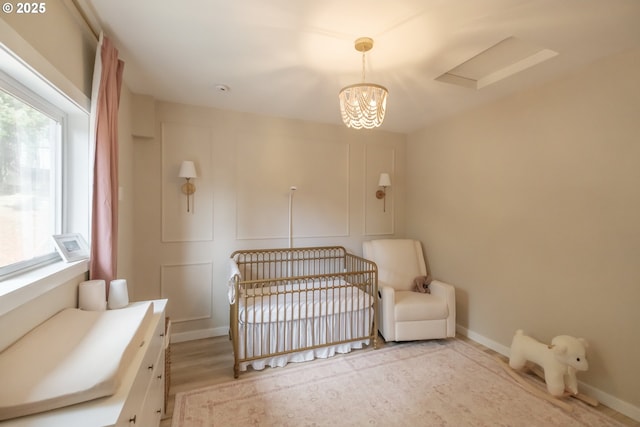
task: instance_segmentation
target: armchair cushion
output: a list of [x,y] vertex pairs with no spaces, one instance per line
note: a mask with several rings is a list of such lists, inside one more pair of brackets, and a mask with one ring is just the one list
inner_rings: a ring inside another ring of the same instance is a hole
[[444,319],[448,317],[448,308],[446,300],[426,293],[419,293],[412,291],[395,291],[395,298],[394,316],[396,322],[414,321],[433,320]]
[[365,257],[374,260],[384,260],[384,263],[378,263],[378,278],[380,286],[390,286],[397,290],[410,291],[415,290],[415,278],[421,276],[427,276],[426,266],[420,242],[418,241],[406,239],[383,239],[366,242],[365,247]]

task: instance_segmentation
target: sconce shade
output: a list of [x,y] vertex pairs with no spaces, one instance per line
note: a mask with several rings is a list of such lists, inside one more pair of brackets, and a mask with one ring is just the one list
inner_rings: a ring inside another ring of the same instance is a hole
[[183,161],[181,165],[181,166],[178,177],[183,178],[196,178],[197,176],[195,166],[193,161]]
[[391,186],[391,182],[390,177],[388,173],[381,173],[379,179],[378,186],[384,187],[388,187]]

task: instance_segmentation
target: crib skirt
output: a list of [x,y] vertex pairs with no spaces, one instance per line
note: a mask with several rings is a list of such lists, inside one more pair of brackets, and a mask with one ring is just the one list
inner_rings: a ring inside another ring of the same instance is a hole
[[[354,349],[359,349],[369,344],[369,339],[350,341],[354,338],[366,336],[372,326],[373,316],[373,310],[370,306],[356,311],[296,320],[266,323],[239,324],[238,335],[238,340],[239,359],[248,360],[239,364],[240,371],[245,371],[249,365],[254,369],[261,370],[267,366],[274,367],[281,367],[290,362],[301,362],[315,359],[332,357],[337,353],[347,353]],[[295,351],[302,348],[306,350]]]

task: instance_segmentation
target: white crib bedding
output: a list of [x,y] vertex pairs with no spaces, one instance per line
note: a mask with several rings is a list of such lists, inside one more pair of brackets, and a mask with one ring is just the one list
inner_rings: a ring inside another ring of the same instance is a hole
[[321,316],[329,316],[340,313],[345,313],[371,307],[373,303],[373,297],[360,289],[342,280],[331,281],[323,280],[316,280],[311,282],[297,282],[284,285],[261,287],[261,288],[245,290],[239,301],[239,312],[238,319],[241,324],[266,323],[304,319]]
[[[370,343],[369,339],[350,341],[355,338],[366,336],[373,320],[373,308],[369,307],[352,312],[341,313],[309,319],[301,319],[283,322],[248,324],[240,324],[238,332],[238,353],[241,358],[255,358],[254,360],[240,363],[240,370],[245,371],[249,365],[258,370],[262,370],[265,366],[276,367],[283,367],[289,362],[301,362],[315,359],[332,357],[337,353],[347,353],[354,349],[359,349]],[[308,346],[320,346],[317,348],[295,351]],[[270,355],[281,352],[286,353],[273,356],[261,357],[263,355]]]
[[[254,360],[240,363],[240,370],[245,371],[249,365],[258,371],[267,366],[284,366],[290,362],[299,362],[331,357],[337,353],[346,353],[369,344],[369,339],[350,341],[359,337],[368,336],[373,320],[373,297],[357,287],[343,281],[329,285],[326,281],[316,281],[305,284],[298,283],[261,288],[244,292],[245,297],[239,299],[238,355],[242,358],[255,358]],[[316,348],[294,351],[303,348],[320,346]]]
[[153,316],[152,302],[116,310],[100,311],[85,311],[77,309],[65,309],[35,328],[0,354],[0,420],[46,411],[114,394],[119,386],[122,375],[143,342],[147,323]]

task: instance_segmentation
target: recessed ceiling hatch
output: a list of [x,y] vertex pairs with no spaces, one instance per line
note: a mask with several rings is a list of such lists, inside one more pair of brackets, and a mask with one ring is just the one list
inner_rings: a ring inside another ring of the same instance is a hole
[[542,48],[514,37],[508,37],[438,77],[436,80],[469,88],[479,89],[534,66],[558,55],[555,51]]

